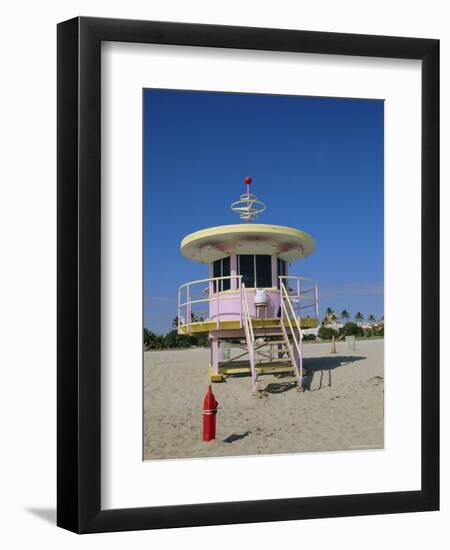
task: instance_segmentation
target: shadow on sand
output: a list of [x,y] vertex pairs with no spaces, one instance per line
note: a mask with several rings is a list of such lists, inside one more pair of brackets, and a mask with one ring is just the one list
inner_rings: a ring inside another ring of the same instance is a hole
[[[305,358],[303,364],[306,373],[303,378],[303,391],[318,391],[324,387],[332,387],[332,371],[337,368],[344,367],[356,361],[366,359],[366,356],[350,356],[334,355],[336,356],[331,356],[312,358]],[[317,387],[313,390],[311,388],[313,380],[319,376]]]
[[248,431],[241,434],[232,434],[223,440],[223,442],[228,443],[232,443],[236,441],[240,440],[246,437],[250,434],[250,431]]
[[[310,358],[304,358],[303,363],[304,370],[303,381],[303,391],[317,391],[323,388],[332,386],[332,371],[337,368],[344,367],[354,362],[366,359],[366,356],[362,356],[356,355],[352,356],[342,355],[333,355],[331,356],[326,356]],[[270,394],[281,394],[297,387],[297,381],[292,379],[292,373],[288,372],[281,373],[271,373],[281,382],[268,382],[266,387],[262,388],[264,392]],[[234,378],[245,378],[249,377],[249,373],[238,373],[231,375]],[[313,380],[317,380],[318,377],[317,387],[313,389],[311,387]],[[291,380],[282,381],[283,378],[288,378]]]
[[[270,383],[264,388],[264,392],[272,394],[280,394],[295,388],[297,384],[296,381],[285,381],[287,382],[274,383]],[[278,378],[283,378],[287,374],[283,373],[279,373],[281,374],[275,375]],[[289,372],[286,376],[292,376]]]

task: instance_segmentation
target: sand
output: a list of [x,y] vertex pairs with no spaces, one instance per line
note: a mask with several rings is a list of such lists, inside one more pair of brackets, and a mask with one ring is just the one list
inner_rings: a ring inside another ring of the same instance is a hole
[[309,373],[305,380],[305,392],[298,392],[292,383],[283,381],[280,376],[267,375],[262,378],[268,387],[264,397],[253,397],[251,391],[250,376],[230,377],[225,382],[213,384],[213,391],[219,403],[216,440],[206,443],[201,440],[202,418],[201,413],[202,403],[208,384],[209,349],[198,349],[144,352],[144,460],[156,459],[251,455],[384,448],[384,395],[383,340],[357,341],[355,350],[349,350],[346,343],[337,342],[337,354],[330,354],[330,344],[304,343],[304,365]]

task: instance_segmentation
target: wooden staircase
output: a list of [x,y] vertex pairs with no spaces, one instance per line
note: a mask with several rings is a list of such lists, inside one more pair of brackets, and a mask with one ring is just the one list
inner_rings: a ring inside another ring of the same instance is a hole
[[244,286],[242,294],[242,316],[245,335],[244,355],[248,355],[248,360],[250,367],[252,382],[252,390],[255,395],[261,390],[259,373],[268,373],[271,369],[280,373],[280,367],[286,366],[286,371],[294,374],[298,389],[302,389],[302,332],[290,300],[289,295],[283,283],[281,281],[281,315],[276,325],[263,335],[255,335],[254,319],[250,316],[247,297]]

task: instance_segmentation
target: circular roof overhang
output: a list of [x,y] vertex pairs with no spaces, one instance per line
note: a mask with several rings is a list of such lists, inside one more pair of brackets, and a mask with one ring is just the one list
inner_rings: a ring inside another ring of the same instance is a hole
[[312,236],[305,232],[290,227],[267,224],[237,224],[217,226],[197,231],[186,236],[181,243],[181,253],[188,258],[203,263],[210,263],[235,253],[240,254],[277,254],[280,259],[290,262],[309,256],[315,249],[315,242]]

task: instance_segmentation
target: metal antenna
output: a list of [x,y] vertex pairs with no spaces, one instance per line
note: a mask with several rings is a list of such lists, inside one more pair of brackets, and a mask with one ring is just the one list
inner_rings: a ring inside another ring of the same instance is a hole
[[266,205],[262,201],[258,200],[256,196],[250,193],[250,185],[253,179],[249,176],[245,176],[244,180],[247,190],[245,194],[240,195],[239,200],[232,203],[231,206],[231,210],[239,215],[240,219],[250,222],[258,218],[258,215],[266,210]]

